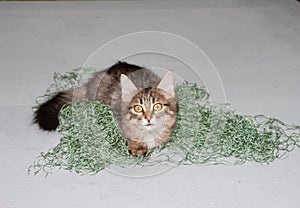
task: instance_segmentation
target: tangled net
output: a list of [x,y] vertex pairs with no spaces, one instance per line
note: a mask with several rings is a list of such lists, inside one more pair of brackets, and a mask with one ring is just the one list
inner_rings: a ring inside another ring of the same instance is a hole
[[[199,165],[220,164],[241,164],[247,161],[252,161],[268,164],[276,159],[281,158],[298,146],[299,148],[300,126],[287,124],[277,119],[261,115],[255,116],[246,116],[238,115],[226,105],[214,105],[209,102],[209,96],[205,88],[200,88],[195,84],[185,82],[175,87],[179,106],[177,124],[170,141],[163,147],[150,150],[145,157],[132,157],[127,150],[126,142],[114,120],[112,112],[108,106],[98,101],[90,101],[83,103],[75,102],[63,108],[59,114],[60,123],[58,130],[62,136],[57,146],[37,157],[33,165],[29,167],[29,172],[36,174],[42,171],[50,174],[55,168],[69,170],[81,174],[94,174],[112,165],[122,167],[151,166],[159,164],[170,165],[195,164]],[[38,98],[38,104],[48,99],[55,92],[65,89],[78,86],[87,74],[95,70],[91,68],[81,68],[63,75],[55,74],[54,83],[47,91],[45,95]]]

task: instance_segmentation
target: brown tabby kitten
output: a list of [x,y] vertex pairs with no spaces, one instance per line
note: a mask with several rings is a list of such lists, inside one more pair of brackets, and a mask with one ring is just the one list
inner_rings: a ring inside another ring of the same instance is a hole
[[63,106],[73,101],[95,100],[99,100],[110,106],[115,118],[127,141],[129,152],[134,155],[145,155],[149,149],[166,144],[169,140],[175,126],[177,113],[177,102],[175,96],[173,80],[173,76],[171,72],[167,72],[162,79],[161,79],[150,70],[142,67],[122,62],[118,63],[103,71],[95,73],[94,77],[86,84],[73,90],[67,90],[59,93],[51,99],[39,106],[35,113],[34,122],[38,124],[41,129],[51,131],[56,129],[59,124],[58,113]]

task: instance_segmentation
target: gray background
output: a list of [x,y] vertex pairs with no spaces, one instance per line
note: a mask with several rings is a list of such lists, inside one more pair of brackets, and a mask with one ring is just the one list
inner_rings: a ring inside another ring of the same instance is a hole
[[[43,93],[52,81],[54,71],[66,72],[84,63],[87,57],[101,45],[121,35],[138,31],[151,30],[170,32],[180,35],[196,43],[213,61],[223,81],[228,101],[236,112],[242,114],[262,114],[279,118],[288,123],[300,123],[300,90],[299,86],[300,70],[300,4],[293,0],[220,0],[201,2],[151,2],[147,1],[115,2],[78,2],[14,3],[0,2],[0,85],[1,89],[0,116],[0,208],[71,207],[229,207],[273,207],[298,207],[300,203],[299,192],[300,183],[299,148],[292,152],[287,159],[276,161],[267,166],[249,162],[240,166],[181,166],[158,176],[139,179],[126,178],[114,175],[106,171],[101,172],[95,176],[81,176],[64,171],[58,171],[49,177],[27,175],[27,168],[41,151],[45,151],[58,143],[60,135],[56,133],[43,133],[30,124],[35,97]],[[116,60],[112,57],[112,63]]]

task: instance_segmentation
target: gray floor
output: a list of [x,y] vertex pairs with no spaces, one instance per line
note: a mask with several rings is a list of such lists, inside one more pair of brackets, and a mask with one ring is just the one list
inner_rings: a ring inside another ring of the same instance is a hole
[[[178,167],[157,176],[135,179],[118,176],[105,171],[101,172],[95,176],[81,176],[64,171],[58,171],[49,177],[27,175],[27,168],[41,151],[45,151],[59,142],[59,134],[42,132],[30,124],[35,97],[43,93],[50,83],[54,72],[65,72],[82,65],[97,48],[107,42],[122,35],[145,30],[162,31],[179,35],[192,41],[208,55],[214,64],[223,82],[227,100],[238,114],[262,114],[279,118],[288,123],[300,124],[300,90],[299,86],[300,70],[300,4],[293,0],[219,0],[214,1],[183,3],[138,1],[124,2],[82,2],[16,3],[0,2],[0,84],[1,88],[0,117],[0,208],[71,207],[227,207],[251,207],[255,208],[298,207],[300,203],[299,192],[300,182],[299,149],[294,150],[285,160],[278,160],[267,166],[253,163],[249,163],[239,166],[190,166]],[[111,54],[111,64],[119,58]]]

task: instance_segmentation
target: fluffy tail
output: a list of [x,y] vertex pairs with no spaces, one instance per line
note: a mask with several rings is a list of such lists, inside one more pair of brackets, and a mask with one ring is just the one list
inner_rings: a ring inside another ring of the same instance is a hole
[[39,106],[37,110],[35,111],[34,116],[33,123],[35,123],[39,125],[40,129],[48,131],[51,131],[56,130],[59,124],[58,114],[62,107],[66,105],[74,100],[79,101],[84,99],[86,95],[86,90],[85,86],[73,90],[69,90],[61,92],[57,94],[52,98]]
[[63,106],[72,101],[72,93],[71,96],[69,91],[65,91],[67,92],[60,92],[57,94],[52,98],[46,102],[40,105],[36,111],[34,117],[33,122],[39,125],[39,126],[42,130],[51,131],[55,130],[59,124],[59,121],[58,116],[59,112]]

